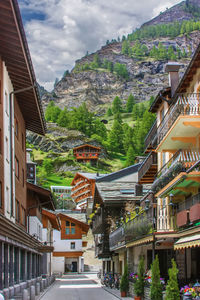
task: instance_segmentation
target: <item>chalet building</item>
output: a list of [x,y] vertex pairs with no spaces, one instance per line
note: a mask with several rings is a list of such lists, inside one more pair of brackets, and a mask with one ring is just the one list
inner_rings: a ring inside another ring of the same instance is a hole
[[124,226],[119,226],[131,217],[135,208],[139,206],[142,198],[150,189],[151,185],[147,184],[143,186],[137,183],[138,179],[138,170],[142,164],[137,164],[132,166],[104,176],[96,181],[91,226],[95,241],[96,247],[96,256],[100,259],[102,259],[102,271],[123,273],[125,265],[127,261],[127,250],[126,245],[127,241],[131,241],[131,234],[134,233],[130,230],[126,232],[124,230]]
[[[42,218],[39,215],[39,203],[43,203],[45,207],[53,209],[53,203],[49,195],[40,195],[41,191],[31,183],[27,184],[26,163],[26,129],[42,135],[45,135],[45,123],[44,119],[38,91],[36,85],[36,81],[25,35],[18,5],[16,0],[0,1],[0,38],[1,42],[0,53],[0,229],[0,288],[8,298],[8,293],[14,292],[14,285],[18,285],[27,280],[33,279],[43,274],[42,263],[43,253],[48,250],[42,239],[39,238],[41,230],[35,228],[34,233],[31,233],[32,228],[28,227],[28,222],[32,223],[34,217]],[[36,206],[35,208],[31,207],[32,204]]]
[[84,264],[83,249],[86,245],[84,243],[82,239],[85,234],[86,236],[89,229],[89,225],[76,219],[62,213],[59,213],[58,216],[60,218],[61,226],[61,231],[55,230],[53,232],[54,247],[52,265],[52,271],[55,273],[78,272],[84,271]]
[[77,209],[84,210],[88,210],[88,214],[91,213],[92,206],[94,193],[95,187],[95,181],[103,176],[102,174],[90,173],[77,173],[74,178],[71,184],[72,185],[71,196],[73,200],[76,204]]
[[[199,169],[200,161],[200,143],[199,145],[200,131],[199,92],[200,88],[200,45],[196,51],[185,73],[180,82],[179,81],[178,71],[180,66],[175,63],[168,63],[165,70],[169,73],[169,77],[170,87],[164,88],[155,99],[150,109],[151,112],[156,114],[157,118],[155,123],[149,132],[145,140],[146,152],[150,152],[139,170],[139,176],[138,181],[141,183],[152,183],[152,190],[144,196],[140,203],[145,202],[144,208],[146,206],[145,213],[148,217],[148,221],[152,219],[151,225],[148,234],[144,237],[141,236],[143,215],[141,214],[134,219],[132,229],[135,233],[135,237],[130,243],[125,246],[130,249],[127,255],[132,257],[132,263],[129,267],[131,271],[136,271],[140,255],[145,256],[146,268],[149,268],[152,261],[157,253],[159,257],[161,270],[161,276],[167,277],[167,271],[171,263],[171,258],[175,258],[179,269],[178,277],[180,282],[188,282],[192,279],[197,280],[200,276],[200,271],[198,259],[200,252],[200,198],[199,194],[200,188],[200,173]],[[141,229],[138,233],[134,230],[134,226],[138,226]],[[156,166],[158,172],[155,174]]]
[[73,148],[73,154],[76,158],[78,162],[90,162],[92,164],[96,164],[97,161],[101,152],[101,149],[102,148],[87,144],[86,144]]

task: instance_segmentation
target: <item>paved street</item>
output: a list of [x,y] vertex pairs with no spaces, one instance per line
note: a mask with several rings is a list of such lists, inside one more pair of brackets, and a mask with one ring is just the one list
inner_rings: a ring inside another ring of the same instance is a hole
[[78,274],[74,275],[66,275],[61,278],[57,279],[54,285],[47,292],[44,296],[39,299],[46,300],[98,300],[102,299],[107,300],[116,300],[117,298],[101,288],[101,286],[98,281],[96,274]]

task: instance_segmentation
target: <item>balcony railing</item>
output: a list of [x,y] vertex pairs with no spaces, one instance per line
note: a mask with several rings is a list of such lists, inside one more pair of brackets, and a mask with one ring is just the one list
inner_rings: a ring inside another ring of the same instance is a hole
[[172,215],[172,207],[169,205],[158,205],[157,208],[157,231],[161,232],[162,231],[164,232],[169,231],[175,231],[177,226],[176,225],[176,217],[173,213]]
[[134,241],[135,240],[146,236],[151,234],[153,232],[154,228],[153,220],[152,211],[150,208],[147,215],[147,213],[144,213],[140,215],[132,220],[131,220],[125,224],[125,238],[126,242]]
[[156,119],[153,125],[147,135],[144,142],[145,149],[148,150],[148,148],[152,149],[156,148],[157,144],[157,121]]
[[111,233],[110,232],[109,239],[110,249],[111,251],[121,246],[125,245],[125,241],[124,228],[125,227],[121,226]]
[[156,192],[161,189],[166,185],[181,172],[184,172],[191,167],[197,162],[200,160],[200,151],[198,150],[178,150],[173,156],[159,171],[156,175],[156,179],[152,185],[152,189]]
[[[155,174],[156,174],[157,170],[157,154],[155,152],[151,152],[144,161],[138,171],[138,181],[140,182],[143,178],[146,175],[144,174],[148,175],[149,180],[150,181],[146,183],[153,183]],[[151,174],[149,174],[149,171],[151,171]]]
[[194,222],[200,219],[200,193],[198,193],[198,194],[190,196],[190,197],[180,203],[179,203],[177,211],[177,226],[180,227],[188,226],[190,222]]
[[192,93],[188,94],[181,94],[177,95],[177,99],[175,104],[171,106],[170,107],[168,111],[165,115],[163,119],[157,129],[157,141],[159,145],[169,130],[177,119],[179,115],[199,115],[200,113],[200,106],[199,108],[200,100],[200,94]]

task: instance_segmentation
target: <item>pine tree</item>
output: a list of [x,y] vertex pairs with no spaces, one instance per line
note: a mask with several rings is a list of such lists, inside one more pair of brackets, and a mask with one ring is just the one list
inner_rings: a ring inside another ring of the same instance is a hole
[[167,283],[166,292],[166,299],[169,300],[180,300],[180,295],[178,283],[177,278],[178,270],[175,262],[173,258],[172,261],[172,268],[168,269],[169,279]]
[[125,153],[127,153],[129,148],[129,146],[133,146],[133,129],[129,126],[127,125],[129,124],[124,124],[123,128],[124,132],[124,136],[123,145]]
[[114,152],[118,152],[122,153],[123,151],[123,130],[122,125],[119,121],[115,119],[114,121],[111,129],[108,136],[108,142],[110,150]]
[[109,116],[107,117],[112,116],[112,111],[110,107],[107,109],[106,115]]
[[113,114],[115,114],[122,111],[122,104],[121,99],[117,96],[116,96],[113,101],[112,106],[112,110]]
[[69,121],[68,117],[68,113],[67,108],[63,108],[65,109],[61,111],[57,120],[57,124],[62,127],[68,127]]
[[137,118],[139,117],[139,108],[138,104],[135,104],[133,107],[132,113],[132,117],[134,121],[138,119]]
[[135,162],[135,158],[136,154],[132,146],[130,145],[126,154],[126,159],[125,166],[127,167],[133,165]]
[[152,280],[150,290],[150,296],[151,300],[162,300],[162,288],[160,280],[160,275],[159,260],[157,254],[156,257],[152,264],[151,268],[152,276]]
[[135,104],[135,99],[133,95],[131,94],[130,94],[127,100],[126,104],[126,108],[127,112],[130,112],[128,113],[132,112],[134,104]]

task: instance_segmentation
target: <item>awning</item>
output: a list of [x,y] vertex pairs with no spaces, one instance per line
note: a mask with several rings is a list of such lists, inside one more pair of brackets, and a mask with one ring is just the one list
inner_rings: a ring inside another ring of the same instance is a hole
[[149,236],[148,236],[137,240],[126,244],[126,248],[133,247],[133,246],[137,246],[150,243],[153,242],[153,235]]
[[174,245],[174,250],[184,249],[185,248],[200,247],[200,234],[195,235],[189,236],[182,238],[180,238]]

